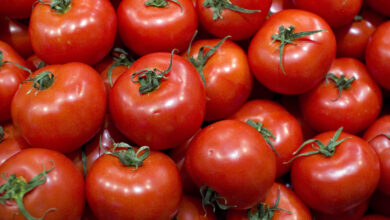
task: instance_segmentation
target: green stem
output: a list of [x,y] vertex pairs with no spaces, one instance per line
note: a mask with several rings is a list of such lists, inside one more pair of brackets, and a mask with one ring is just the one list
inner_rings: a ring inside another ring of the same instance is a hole
[[[204,216],[208,216],[207,215],[206,205],[210,205],[214,213],[216,210],[216,206],[217,206],[222,210],[226,210],[233,207],[237,207],[234,205],[230,205],[232,206],[227,205],[227,201],[226,198],[217,195],[219,194],[209,187],[205,185],[202,185],[200,188],[200,192],[202,199],[202,206],[205,213]],[[220,199],[224,201],[224,204],[220,203]]]
[[23,66],[11,61],[7,61],[3,60],[4,58],[3,52],[1,50],[0,53],[0,66],[1,68],[4,64],[8,63],[13,65],[23,70],[28,72],[31,76],[32,72],[30,69],[29,69]]
[[23,81],[22,83],[27,82],[33,82],[31,87],[27,94],[31,93],[31,92],[34,88],[37,89],[36,94],[40,91],[45,90],[51,87],[51,86],[54,82],[54,76],[52,72],[48,71],[43,71],[39,74],[32,78],[31,77]]
[[[384,136],[388,139],[390,139],[390,135],[385,133],[382,133],[378,134],[366,141],[369,142],[370,142],[374,139],[380,136]],[[390,129],[388,129],[389,130],[390,132]]]
[[67,12],[71,7],[71,0],[52,0],[51,3],[42,0],[38,0],[38,2],[45,5],[49,5],[53,11],[54,9],[54,11],[59,14],[63,14]]
[[339,77],[338,77],[332,73],[328,73],[326,76],[325,82],[327,83],[330,78],[338,89],[338,96],[332,101],[337,101],[341,95],[342,91],[350,88],[352,83],[355,81],[355,77],[348,78],[343,75],[342,75]]
[[206,0],[203,2],[203,6],[207,8],[211,8],[213,11],[213,20],[221,19],[223,18],[221,14],[223,9],[228,9],[239,12],[244,13],[257,13],[262,11],[260,10],[251,10],[242,8],[238,6],[234,5],[228,0]]
[[[168,7],[168,0],[148,0],[144,3],[146,6],[159,7],[159,8],[164,7],[164,8]],[[169,1],[171,1],[179,5],[181,9],[181,12],[183,12],[183,7],[181,3],[177,0],[169,0]]]
[[354,21],[359,21],[363,20],[363,17],[361,15],[357,15],[354,17]]
[[84,144],[81,149],[81,157],[83,170],[84,176],[85,179],[87,175],[87,158],[85,146]]
[[3,140],[4,136],[5,135],[4,130],[2,126],[0,126],[0,144]]
[[120,66],[126,66],[128,69],[134,62],[134,60],[133,59],[128,57],[128,54],[124,49],[120,48],[115,48],[113,51],[113,58],[115,62],[111,65],[110,66],[108,70],[108,78],[110,86],[111,87],[113,87],[112,76],[112,71],[115,67]]
[[262,126],[264,125],[258,121],[257,123],[251,120],[248,120],[245,122],[257,130],[263,137],[268,144],[272,149],[277,156],[280,157],[279,153],[276,150],[270,139],[271,138],[274,140],[276,140],[276,137],[272,134],[273,133],[266,128]]

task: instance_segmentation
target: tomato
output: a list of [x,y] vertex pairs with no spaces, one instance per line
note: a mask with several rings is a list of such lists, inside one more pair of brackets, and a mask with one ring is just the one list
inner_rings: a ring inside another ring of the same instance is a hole
[[219,204],[237,209],[247,209],[259,203],[266,195],[272,186],[275,179],[276,170],[275,157],[262,136],[257,131],[247,124],[237,120],[223,120],[214,123],[203,129],[191,142],[186,153],[185,164],[185,168],[195,183],[200,187],[208,186],[208,189],[201,190],[206,194],[216,194],[216,197],[210,199],[209,203],[222,197],[226,199],[219,202]]
[[[118,220],[127,219],[162,220],[171,219],[177,213],[182,195],[182,187],[179,173],[174,162],[167,156],[160,152],[146,149],[136,149],[137,155],[131,155],[130,150],[121,152],[127,158],[123,160],[114,155],[106,154],[100,157],[92,166],[87,175],[86,182],[86,192],[88,204],[95,215],[98,219],[107,219]],[[129,165],[136,160],[137,164]],[[126,164],[121,162],[126,160]]]
[[118,17],[119,33],[122,40],[127,47],[139,55],[145,55],[154,52],[169,52],[175,48],[183,52],[190,42],[197,28],[197,16],[194,8],[190,0],[178,0],[179,4],[174,1],[164,1],[167,5],[164,7],[147,6],[148,2],[157,2],[159,1],[148,0],[137,1],[131,0],[123,0],[120,4],[117,13]]
[[295,7],[294,6],[292,2],[292,0],[273,0],[270,9],[270,13],[271,15],[286,9],[290,9]]
[[359,220],[362,218],[366,211],[368,207],[368,201],[365,201],[359,205],[348,210],[344,212],[335,214],[327,214],[323,213],[313,210],[312,212],[315,217],[316,220],[330,220],[328,219],[337,220],[346,220],[344,219],[353,220]]
[[0,40],[0,122],[8,121],[11,117],[10,108],[11,110],[11,102],[14,95],[19,87],[19,84],[28,76],[28,72],[22,69],[17,66],[18,65],[26,67],[27,65],[23,58],[10,46],[4,42]]
[[367,142],[356,136],[341,131],[341,127],[337,132],[331,131],[325,132],[318,135],[313,139],[306,141],[301,150],[297,152],[300,158],[296,158],[292,165],[291,172],[291,183],[297,195],[311,208],[324,213],[333,214],[344,212],[357,206],[368,199],[374,192],[379,182],[380,172],[380,167],[379,160],[375,152]]
[[386,0],[365,0],[365,3],[370,7],[376,11],[388,17],[389,15],[390,17],[390,2]]
[[[264,201],[258,205],[250,210],[246,211],[229,210],[227,216],[226,220],[249,220],[248,215],[255,216],[256,214],[259,215],[260,219],[287,220],[290,219],[311,220],[312,218],[309,210],[306,206],[292,190],[283,185],[279,183],[274,183],[270,191],[267,195]],[[258,208],[264,208],[268,210],[262,213]],[[269,213],[270,218],[266,218],[265,215]],[[262,214],[265,214],[263,217]]]
[[364,217],[360,220],[390,220],[390,217],[383,216],[379,215],[368,215]]
[[[224,0],[197,0],[197,7],[196,7],[200,22],[203,28],[215,36],[221,38],[230,35],[232,40],[242,40],[247,39],[254,35],[258,29],[262,26],[270,8],[272,0],[230,0],[232,1]],[[247,12],[243,12],[232,8],[238,7],[245,10],[250,10]]]
[[[228,40],[224,41],[219,39],[212,39],[208,40],[205,39],[196,41],[192,44],[189,56],[193,59],[198,60],[195,66],[203,74],[205,79],[207,101],[204,121],[214,121],[224,119],[231,115],[243,105],[248,98],[252,89],[252,76],[249,67],[247,56],[244,50],[239,46],[233,42]],[[214,47],[218,47],[216,51],[209,57],[208,56],[209,50],[206,50],[207,46]],[[206,49],[203,54],[198,51]],[[219,42],[223,42],[219,47]]]
[[38,69],[44,66],[45,65],[46,65],[44,61],[35,54],[31,56],[26,60],[27,64],[31,71],[35,72]]
[[370,126],[365,132],[363,136],[364,139],[369,142],[374,149],[378,155],[380,161],[381,167],[381,176],[379,185],[378,190],[390,196],[390,139],[385,135],[390,135],[390,115],[386,115],[378,119],[373,123]]
[[[248,56],[249,62],[252,72],[261,83],[274,92],[285,94],[299,94],[310,90],[322,80],[336,55],[336,42],[333,32],[327,23],[323,19],[316,15],[307,11],[292,9],[288,9],[275,14],[269,18],[252,39],[248,51]],[[326,32],[306,32],[309,31],[319,31],[323,30]],[[299,37],[302,33],[309,36]]]
[[179,210],[176,216],[176,220],[217,220],[216,216],[212,211],[211,207],[207,206],[206,209],[206,213],[203,209],[201,200],[196,197],[188,196],[183,196],[183,197],[180,203]]
[[[128,138],[141,146],[148,146],[153,149],[165,149],[175,147],[183,143],[195,133],[200,127],[203,121],[205,111],[206,101],[205,89],[200,76],[190,62],[179,56],[161,52],[148,54],[136,60],[130,68],[118,78],[109,95],[109,109],[115,124],[119,130]],[[159,82],[155,84],[147,82]]]
[[244,104],[237,112],[236,112],[229,118],[247,122],[249,119],[256,123],[261,123],[261,127],[255,129],[260,129],[260,132],[267,141],[270,148],[274,148],[276,152],[275,153],[277,169],[276,177],[280,177],[289,171],[291,164],[282,164],[288,161],[292,158],[292,154],[301,144],[303,140],[302,130],[297,120],[279,104],[269,100],[252,100]]
[[390,21],[388,21],[383,23],[379,26],[377,28],[371,36],[367,45],[365,57],[367,67],[369,71],[378,84],[387,90],[390,90],[390,78],[388,73],[390,72],[390,54],[387,53],[390,49],[390,39],[387,37],[390,33]]
[[33,4],[37,1],[35,0],[2,0],[1,3],[2,3],[2,7],[0,7],[0,15],[5,16],[12,18],[19,18],[17,19],[23,18],[27,18],[30,16]]
[[315,1],[307,0],[292,0],[294,4],[297,8],[305,10],[310,11],[319,15],[326,20],[328,24],[332,27],[339,27],[350,24],[354,18],[359,12],[362,6],[363,0],[319,0]]
[[[11,109],[13,122],[20,131],[24,139],[32,146],[37,147],[48,148],[66,153],[73,151],[83,145],[97,133],[103,122],[106,109],[106,96],[104,84],[102,80],[94,69],[86,64],[75,62],[62,65],[51,65],[41,68],[32,75],[34,82],[26,81],[22,84],[16,93],[12,102]],[[37,77],[42,78],[40,82],[37,81]]]
[[322,132],[331,130],[335,130],[343,125],[345,132],[356,133],[361,131],[371,124],[377,117],[381,111],[382,103],[382,95],[379,87],[369,74],[364,64],[357,60],[352,58],[337,58],[328,72],[334,76],[328,75],[324,81],[312,90],[300,96],[300,103],[302,114],[311,127],[318,131]]
[[337,43],[337,57],[351,57],[359,59],[364,61],[365,52],[368,40],[371,35],[375,30],[377,26],[384,22],[386,18],[374,12],[368,8],[364,8],[360,16],[355,16],[354,21],[350,24],[339,28],[335,28],[334,31],[336,37]]
[[[52,150],[37,148],[29,148],[21,151],[9,159],[0,166],[0,172],[5,174],[6,179],[16,177],[18,184],[9,182],[8,188],[4,184],[7,182],[5,178],[0,179],[0,193],[0,197],[4,202],[4,196],[8,194],[3,190],[17,190],[15,192],[18,197],[25,193],[24,197],[20,197],[22,204],[29,215],[36,218],[27,218],[26,214],[21,211],[14,199],[8,200],[4,204],[0,204],[0,216],[5,220],[11,219],[15,220],[30,219],[37,219],[44,216],[44,220],[57,220],[80,219],[82,215],[85,204],[84,187],[84,182],[82,177],[77,169],[70,160],[60,153]],[[39,184],[32,188],[30,192],[26,193],[26,185],[35,179],[35,184],[28,185],[33,187],[37,182],[37,178],[41,180]]]
[[51,8],[50,3],[37,3],[34,8],[31,15],[29,27],[29,34],[34,52],[48,64],[62,64],[70,62],[82,62],[91,65],[95,64],[101,60],[110,50],[113,45],[115,39],[117,24],[114,8],[108,0],[71,0],[69,4],[63,7],[59,1],[57,7],[62,8],[57,10]]
[[32,55],[34,53],[33,52],[28,33],[28,26],[21,23],[16,20],[11,19],[7,17],[4,17],[0,16],[0,40],[1,40],[5,42],[14,48],[22,57],[26,58]]
[[12,123],[9,123],[3,126],[0,125],[0,165],[4,163],[7,159],[21,151],[23,149],[29,147],[29,146],[20,135],[19,132]]
[[372,196],[370,200],[370,209],[375,213],[380,214],[385,216],[390,217],[390,209],[389,211],[390,203],[390,196],[378,191],[376,191]]

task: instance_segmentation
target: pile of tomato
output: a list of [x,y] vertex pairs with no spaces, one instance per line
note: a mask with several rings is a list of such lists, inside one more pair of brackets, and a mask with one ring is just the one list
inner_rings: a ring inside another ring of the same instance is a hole
[[390,1],[381,0],[99,0],[0,0],[0,220],[95,220],[275,220],[279,219],[318,220],[390,220],[390,34]]

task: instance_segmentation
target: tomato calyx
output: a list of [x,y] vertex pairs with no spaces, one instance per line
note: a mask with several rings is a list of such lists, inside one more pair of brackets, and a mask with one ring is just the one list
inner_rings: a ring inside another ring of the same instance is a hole
[[338,77],[332,73],[328,73],[326,76],[325,81],[326,84],[330,78],[334,83],[335,85],[338,89],[338,94],[337,98],[332,101],[337,101],[341,95],[342,91],[350,88],[352,83],[353,82],[355,81],[355,77],[348,78],[343,75],[342,75],[339,77]]
[[[227,201],[226,198],[223,197],[218,195],[213,189],[205,185],[202,185],[200,188],[200,192],[202,199],[202,207],[204,211],[204,216],[208,216],[207,215],[206,205],[210,205],[212,208],[212,209],[214,213],[216,209],[216,205],[222,210],[226,210],[233,207],[237,207],[234,205],[231,206],[227,205]],[[221,203],[220,200],[224,200],[224,204]]]
[[244,13],[257,13],[262,11],[260,10],[251,10],[242,8],[238,6],[234,5],[228,0],[206,0],[203,2],[203,6],[207,8],[211,8],[213,11],[213,20],[221,19],[223,18],[221,14],[223,9],[228,9],[239,12]]
[[[390,139],[390,135],[385,133],[380,133],[376,135],[368,140],[366,141],[369,142],[370,142],[374,139],[380,136],[384,136],[388,139]],[[389,130],[390,132],[390,129],[388,129]],[[1,144],[1,140],[0,142]]]
[[[101,143],[101,136],[100,139],[99,145],[101,150],[106,154],[112,155],[118,157],[121,163],[126,166],[129,167],[136,167],[132,170],[134,171],[138,169],[138,167],[143,165],[143,161],[148,157],[150,153],[150,149],[148,146],[144,146],[140,147],[137,151],[131,146],[128,144],[123,142],[117,143],[111,138],[110,138],[112,142],[114,147],[113,146],[112,152],[110,152],[103,148],[102,144]],[[121,148],[118,151],[117,148]]]
[[292,214],[290,211],[280,208],[278,208],[278,207],[280,200],[280,186],[278,189],[278,195],[274,205],[271,207],[270,208],[267,204],[263,203],[258,204],[257,206],[252,208],[248,210],[247,215],[247,216],[249,219],[250,220],[270,220],[272,219],[274,215],[274,211],[282,211]]
[[27,82],[33,82],[31,87],[27,94],[31,93],[34,88],[38,90],[34,93],[36,94],[40,91],[45,90],[51,87],[51,86],[54,82],[54,76],[52,72],[48,71],[43,71],[39,74],[32,78],[30,77],[22,82],[22,83]]
[[[208,60],[218,49],[226,40],[226,39],[232,37],[228,35],[225,37],[220,41],[213,47],[212,47],[208,45],[202,46],[199,50],[198,55],[196,60],[193,56],[189,55],[191,49],[192,43],[195,38],[196,34],[197,36],[197,31],[196,31],[191,41],[187,51],[187,55],[188,59],[193,65],[197,70],[200,75],[205,86],[206,86],[206,82],[205,77],[203,72],[203,68]],[[204,51],[206,48],[209,49],[206,53]]]
[[360,15],[356,15],[354,18],[354,21],[362,21],[363,19],[364,18]]
[[285,45],[290,44],[297,45],[293,41],[299,38],[311,35],[317,33],[322,32],[326,32],[326,30],[319,30],[309,31],[294,33],[295,28],[296,27],[292,26],[285,28],[283,25],[279,27],[279,32],[278,34],[274,34],[272,35],[272,39],[273,39],[271,43],[275,43],[273,42],[278,41],[280,42],[279,51],[280,64],[283,74],[286,74],[285,70],[283,66],[282,58],[283,58],[284,49]]
[[52,0],[50,4],[50,2],[46,2],[42,0],[38,0],[38,2],[45,5],[49,5],[53,11],[54,9],[54,11],[59,14],[63,14],[67,12],[71,7],[71,0]]
[[5,135],[4,130],[2,126],[0,126],[0,142],[1,144]]
[[270,139],[271,138],[274,140],[276,140],[276,137],[273,135],[271,131],[264,127],[263,128],[263,124],[260,122],[255,122],[251,120],[248,120],[245,122],[257,130],[263,137],[268,144],[272,149],[274,152],[278,157],[280,156],[278,152],[277,152]]
[[3,53],[4,52],[0,51],[0,69],[4,64],[8,63],[13,65],[23,70],[28,72],[31,76],[32,72],[30,69],[29,69],[23,66],[18,64],[11,61],[2,60],[4,59],[4,57]]
[[6,201],[13,200],[15,201],[21,214],[28,220],[43,220],[48,212],[57,210],[55,208],[51,208],[45,211],[42,217],[38,218],[31,216],[25,208],[23,203],[23,199],[26,194],[32,190],[40,185],[44,184],[46,182],[47,174],[56,167],[53,161],[50,161],[53,163],[53,167],[47,170],[46,170],[44,165],[42,164],[43,168],[43,172],[40,173],[33,178],[27,183],[23,177],[18,177],[17,178],[15,174],[11,174],[7,179],[3,172],[2,178],[8,182],[0,186],[0,204],[5,205]]
[[129,55],[124,49],[120,48],[114,48],[113,52],[113,59],[115,62],[111,65],[110,66],[108,70],[108,78],[110,86],[113,87],[112,76],[112,71],[115,67],[120,66],[126,66],[128,69],[134,62],[134,61],[131,57],[127,56]]
[[[151,68],[146,68],[136,72],[131,75],[131,81],[134,83],[138,83],[140,84],[139,91],[141,94],[146,94],[151,92],[159,88],[162,79],[167,79],[166,74],[169,73],[172,67],[173,59],[173,54],[176,50],[175,48],[171,53],[171,57],[169,67],[164,71],[160,70],[156,68],[150,69]],[[133,79],[138,76],[138,80]]]
[[[147,6],[149,6],[163,8],[167,8],[168,6],[167,7],[168,3],[168,0],[149,0],[144,3]],[[181,9],[181,12],[183,12],[183,7],[181,3],[177,0],[169,0],[179,5]]]
[[[299,157],[306,156],[308,156],[316,154],[321,154],[326,157],[330,157],[334,155],[336,147],[346,140],[350,138],[351,137],[344,138],[340,140],[337,140],[339,137],[344,127],[340,127],[335,133],[334,135],[330,140],[327,145],[325,145],[321,142],[318,140],[314,139],[310,139],[306,141],[293,153],[294,157],[289,161],[283,163],[286,164],[290,163],[294,160]],[[311,145],[311,146],[315,151],[308,152],[297,155],[296,154],[303,149],[306,145],[312,143],[314,143],[318,146]]]

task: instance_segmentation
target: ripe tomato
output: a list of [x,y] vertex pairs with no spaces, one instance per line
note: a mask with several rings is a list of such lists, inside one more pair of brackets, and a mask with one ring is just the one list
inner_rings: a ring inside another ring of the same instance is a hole
[[[157,151],[153,151],[148,152],[141,149],[141,152],[137,152],[136,159],[143,164],[137,164],[138,168],[122,162],[117,156],[106,154],[100,157],[92,166],[87,175],[86,182],[86,194],[88,203],[95,216],[99,219],[110,219],[114,220],[131,219],[156,220],[164,220],[171,219],[177,213],[182,195],[182,187],[179,173],[174,162],[169,157],[162,153]],[[127,162],[132,155],[125,155]]]
[[319,212],[315,210],[312,211],[313,214],[316,220],[330,220],[328,219],[337,220],[361,220],[361,219],[366,212],[368,207],[368,201],[365,201],[359,205],[348,210],[344,212],[335,214],[328,214]]
[[[220,39],[204,40],[206,39],[196,41],[192,44],[191,49],[187,58],[191,57],[196,60],[202,60],[199,62],[199,66],[195,65],[199,71],[203,73],[205,80],[207,101],[204,121],[214,121],[224,119],[226,118],[236,111],[243,105],[249,96],[252,89],[252,76],[249,67],[247,56],[244,50],[239,46],[233,42],[228,40],[224,41],[213,54],[208,59],[203,62],[203,57],[207,56],[208,51],[206,46],[215,47],[221,41]],[[203,46],[204,53],[198,54]]]
[[[110,112],[114,122],[118,129],[128,138],[141,146],[148,146],[153,149],[165,149],[175,147],[183,143],[195,133],[200,127],[203,121],[205,109],[206,101],[205,89],[201,78],[191,63],[178,55],[166,53],[153,53],[144,56],[134,62],[130,68],[118,78],[109,95],[109,102]],[[161,78],[159,83],[153,84],[154,82],[159,81],[157,77]]]
[[0,14],[2,16],[6,16],[12,18],[16,18],[20,19],[23,18],[27,18],[30,16],[33,4],[37,1],[35,0],[3,0],[1,1]]
[[28,66],[32,72],[34,72],[38,69],[44,67],[42,66],[46,65],[42,59],[40,58],[35,54],[31,56],[26,60]]
[[270,148],[274,148],[277,153],[275,156],[276,160],[277,170],[276,176],[280,177],[289,171],[291,164],[283,164],[292,158],[292,154],[301,144],[303,140],[301,127],[296,119],[280,105],[270,100],[251,100],[243,105],[239,110],[229,118],[247,122],[249,119],[256,123],[261,123],[260,131],[259,131],[267,141]]
[[211,198],[211,202],[221,197],[227,199],[219,202],[220,204],[237,209],[247,209],[257,204],[264,198],[274,182],[276,170],[275,157],[272,151],[267,145],[264,139],[257,131],[247,124],[237,120],[222,120],[214,123],[208,126],[198,133],[191,142],[186,153],[185,163],[185,167],[195,183],[200,187],[207,186],[217,193],[216,198]]
[[3,126],[0,125],[0,165],[4,163],[7,159],[21,151],[23,149],[29,147],[29,146],[20,135],[19,132],[12,123],[9,123]]
[[378,119],[373,123],[370,126],[365,132],[363,136],[364,139],[369,142],[376,152],[379,158],[381,166],[381,173],[380,182],[378,188],[378,190],[390,196],[390,138],[385,135],[390,135],[390,115],[386,115]]
[[389,15],[390,17],[390,2],[386,0],[365,0],[365,3],[370,7],[376,11],[388,17]]
[[363,0],[319,0],[315,1],[309,0],[292,0],[294,4],[297,8],[313,12],[324,18],[331,27],[339,27],[350,24],[354,18],[359,12],[362,6]]
[[174,1],[162,1],[168,4],[164,7],[147,6],[148,2],[158,2],[151,0],[147,1],[147,0],[136,1],[132,0],[123,0],[120,4],[117,13],[118,17],[119,33],[122,40],[127,47],[139,55],[145,55],[154,52],[169,52],[175,48],[183,52],[190,42],[198,26],[197,16],[194,8],[190,0],[178,0],[179,4]]
[[19,87],[19,84],[28,76],[28,72],[27,72],[12,63],[26,67],[27,65],[23,58],[10,46],[4,42],[0,40],[0,122],[8,121],[11,117],[10,108],[11,110],[11,102],[15,93]]
[[[272,2],[272,0],[230,0],[232,1],[224,0],[220,1],[216,0],[197,0],[197,7],[196,7],[200,22],[202,26],[206,30],[215,36],[222,38],[228,35],[232,36],[234,41],[247,39],[254,35],[258,29],[262,26],[267,15]],[[232,6],[223,7],[223,5],[233,5],[240,8],[250,10],[250,13],[245,13],[232,9]]]
[[[18,184],[14,183],[5,188],[6,179],[2,178],[0,180],[0,195],[1,201],[6,203],[0,205],[0,216],[6,220],[11,219],[15,220],[34,219],[38,219],[38,217],[43,217],[46,212],[45,220],[57,220],[80,219],[82,215],[85,204],[84,187],[84,182],[82,177],[77,169],[70,160],[60,153],[52,150],[37,148],[30,148],[23,150],[9,159],[0,166],[0,172],[4,174],[8,180],[13,174]],[[9,191],[15,189],[16,196],[22,196],[21,193],[26,193],[21,202],[29,215],[36,218],[27,218],[25,214],[21,212],[15,200],[10,200],[4,201],[4,196],[8,194],[4,190]],[[37,184],[37,182],[41,182],[34,188],[33,186],[30,192],[23,190]],[[34,179],[35,177],[35,184],[31,184]],[[37,174],[41,174],[39,178]],[[36,181],[38,177],[40,181]]]
[[292,2],[292,0],[273,0],[270,9],[270,13],[271,15],[286,9],[290,9],[295,7],[294,6]]
[[373,77],[377,82],[380,85],[385,89],[390,90],[390,79],[389,75],[390,71],[390,55],[388,52],[390,49],[390,40],[388,37],[390,33],[390,20],[381,24],[375,31],[371,36],[367,45],[365,57],[367,67],[369,71]]
[[32,146],[52,149],[66,153],[73,151],[83,145],[97,133],[103,122],[106,109],[106,96],[104,84],[102,80],[94,69],[86,64],[74,62],[62,65],[52,65],[46,66],[36,71],[32,76],[35,80],[41,76],[41,82],[37,82],[25,81],[20,87],[16,93],[12,102],[11,108],[12,118],[15,125],[20,131],[24,139]]
[[199,198],[191,196],[183,196],[182,200],[181,200],[178,212],[175,219],[180,220],[217,220],[216,216],[212,211],[211,207],[207,206],[206,209],[206,213],[203,209],[201,200]]
[[44,3],[40,2],[35,5],[31,15],[29,27],[29,33],[34,52],[48,64],[62,64],[70,62],[82,62],[91,65],[95,64],[101,60],[109,51],[113,45],[115,39],[117,24],[115,11],[109,0],[71,0],[69,4],[65,5],[60,1],[56,7],[62,8],[57,10],[51,8],[50,3]]
[[[316,15],[307,11],[292,9],[288,9],[275,14],[269,18],[252,39],[248,51],[249,64],[254,75],[261,83],[274,92],[285,94],[299,94],[307,91],[313,88],[325,75],[336,55],[336,43],[334,34],[330,27],[323,19]],[[314,31],[318,31],[323,30],[326,32],[318,32],[304,37],[299,37],[299,32]]]
[[[292,164],[291,173],[291,183],[297,195],[311,208],[324,213],[333,214],[340,213],[357,206],[368,199],[374,192],[379,182],[380,172],[380,167],[379,160],[375,152],[369,144],[364,140],[356,136],[343,132],[342,133],[340,128],[337,132],[331,131],[325,132],[318,135],[313,139],[308,140],[301,151],[298,151],[299,155],[306,155],[296,159]],[[322,153],[319,153],[320,149]]]
[[379,87],[368,72],[364,64],[357,60],[352,58],[338,58],[333,63],[329,71],[329,73],[334,75],[335,79],[328,77],[321,83],[312,90],[300,96],[300,103],[302,114],[311,127],[320,132],[335,130],[343,125],[345,131],[351,133],[357,133],[361,131],[371,124],[377,117],[381,111],[382,103],[382,95]]
[[1,40],[5,42],[14,48],[22,57],[26,58],[32,55],[34,53],[33,52],[28,33],[28,26],[25,25],[21,23],[16,20],[5,17],[0,16],[0,40]]

